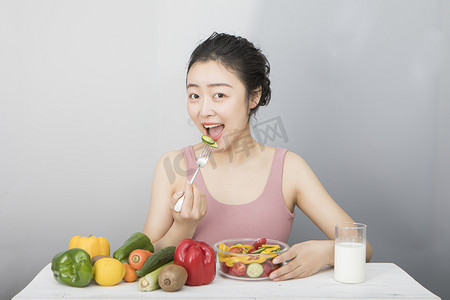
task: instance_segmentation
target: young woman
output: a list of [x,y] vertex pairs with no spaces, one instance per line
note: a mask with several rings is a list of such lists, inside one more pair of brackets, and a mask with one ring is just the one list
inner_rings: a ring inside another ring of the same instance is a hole
[[[265,56],[252,43],[241,37],[214,33],[193,51],[188,67],[186,83],[188,100],[187,109],[190,117],[200,131],[199,135],[209,135],[218,143],[219,148],[214,150],[208,164],[202,168],[191,186],[188,182],[196,168],[196,161],[203,147],[202,143],[164,154],[157,164],[154,175],[150,205],[143,232],[147,234],[157,249],[171,245],[177,245],[180,240],[187,238],[204,241],[211,245],[223,239],[241,237],[264,237],[287,242],[291,230],[295,205],[315,223],[330,240],[308,241],[292,245],[287,252],[274,259],[274,263],[289,261],[286,265],[271,273],[270,277],[275,280],[305,277],[313,274],[326,265],[334,265],[334,227],[337,222],[354,222],[330,197],[306,162],[298,155],[281,148],[275,148],[259,144],[250,134],[249,120],[259,107],[269,104],[271,95],[269,75],[270,66]],[[167,174],[167,162],[186,166],[187,174]],[[178,199],[185,196],[181,212],[175,212],[174,207]],[[367,261],[371,258],[372,248],[367,244]]]

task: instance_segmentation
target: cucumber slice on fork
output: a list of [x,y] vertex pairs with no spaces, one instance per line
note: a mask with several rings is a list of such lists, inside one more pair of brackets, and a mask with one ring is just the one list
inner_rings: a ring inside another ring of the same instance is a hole
[[210,137],[206,135],[203,135],[202,138],[203,143],[204,143],[214,148],[218,148],[219,147],[217,143]]

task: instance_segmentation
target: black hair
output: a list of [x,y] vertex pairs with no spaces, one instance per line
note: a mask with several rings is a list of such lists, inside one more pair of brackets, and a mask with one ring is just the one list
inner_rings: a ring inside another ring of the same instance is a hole
[[269,76],[270,72],[270,66],[269,62],[264,54],[250,42],[245,38],[224,33],[219,33],[215,32],[199,45],[196,48],[191,55],[188,66],[187,73],[194,64],[198,62],[214,61],[218,61],[231,71],[235,72],[246,88],[247,94],[247,100],[254,96],[254,94],[259,92],[259,88],[261,88],[261,95],[260,100],[256,107],[250,110],[250,116],[254,115],[259,107],[267,105],[270,101],[271,97],[271,92]]

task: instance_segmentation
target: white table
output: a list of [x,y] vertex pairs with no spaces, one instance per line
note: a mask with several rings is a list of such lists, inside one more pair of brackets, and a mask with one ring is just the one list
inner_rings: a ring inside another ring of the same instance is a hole
[[13,300],[32,299],[136,299],[140,298],[173,299],[269,299],[397,299],[441,299],[426,289],[399,267],[391,263],[368,263],[366,269],[366,281],[361,284],[344,284],[336,282],[333,278],[333,269],[327,268],[308,278],[276,282],[268,280],[251,282],[247,281],[240,281],[226,278],[218,274],[212,283],[208,285],[194,287],[184,286],[180,291],[171,293],[160,290],[149,292],[140,292],[136,282],[130,283],[122,282],[115,286],[109,287],[98,286],[94,281],[84,288],[75,288],[64,285],[54,280],[49,263]]

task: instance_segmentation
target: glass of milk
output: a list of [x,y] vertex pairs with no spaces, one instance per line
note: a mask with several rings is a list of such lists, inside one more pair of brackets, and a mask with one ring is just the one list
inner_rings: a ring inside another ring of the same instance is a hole
[[336,281],[344,283],[360,283],[364,282],[365,278],[366,250],[366,241],[367,227],[365,224],[357,223],[339,223],[335,225],[335,249],[334,272],[334,277]]

